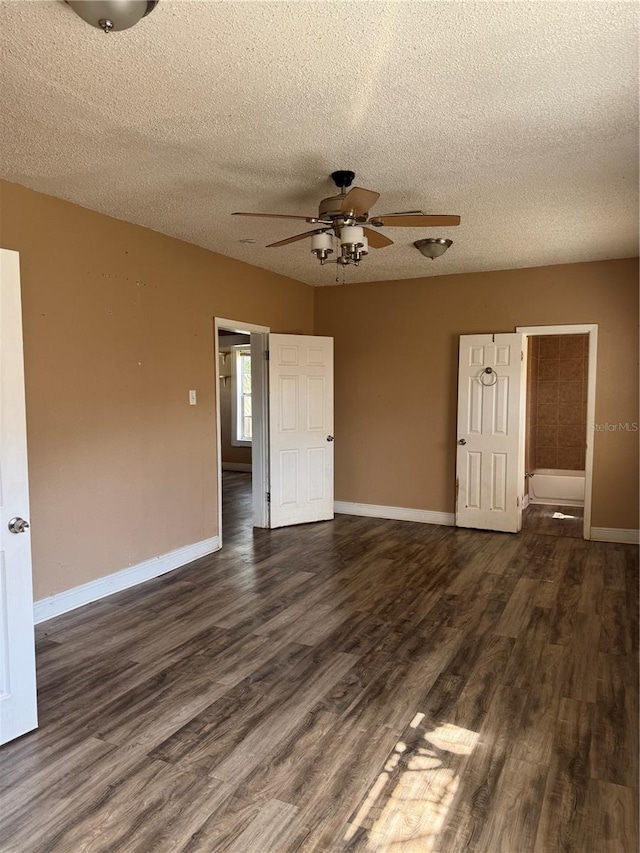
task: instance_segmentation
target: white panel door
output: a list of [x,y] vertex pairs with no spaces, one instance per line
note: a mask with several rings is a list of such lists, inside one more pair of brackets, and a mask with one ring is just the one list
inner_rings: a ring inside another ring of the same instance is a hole
[[328,337],[269,334],[270,524],[273,528],[334,518],[333,383],[333,339]]
[[458,386],[456,524],[460,526],[517,533],[522,527],[522,508],[524,488],[525,368],[523,334],[501,334],[467,335],[460,337]]
[[19,263],[18,252],[0,249],[0,745],[37,727],[36,691],[30,536],[28,527],[29,509],[22,334]]

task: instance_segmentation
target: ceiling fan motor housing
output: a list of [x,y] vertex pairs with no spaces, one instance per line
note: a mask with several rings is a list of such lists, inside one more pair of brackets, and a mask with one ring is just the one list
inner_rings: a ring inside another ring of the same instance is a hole
[[340,224],[349,224],[353,221],[353,217],[346,216],[342,209],[342,204],[345,196],[341,194],[334,196],[328,197],[322,200],[319,205],[319,218],[324,220],[340,218],[346,221]]

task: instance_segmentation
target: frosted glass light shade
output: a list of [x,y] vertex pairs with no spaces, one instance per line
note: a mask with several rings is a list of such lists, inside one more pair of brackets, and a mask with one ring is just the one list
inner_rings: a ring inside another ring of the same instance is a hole
[[311,239],[311,251],[314,252],[319,250],[323,250],[330,253],[333,252],[333,241],[332,236],[328,233],[324,232],[319,234],[314,234]]
[[345,226],[341,227],[340,242],[342,246],[349,245],[357,245],[362,246],[364,239],[364,232],[362,227],[358,226]]

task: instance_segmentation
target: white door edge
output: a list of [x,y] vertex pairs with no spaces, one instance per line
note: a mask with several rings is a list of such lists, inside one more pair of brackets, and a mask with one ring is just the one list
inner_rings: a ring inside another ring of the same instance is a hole
[[20,257],[17,251],[0,249],[0,380],[2,415],[0,422],[1,486],[0,499],[0,657],[0,743],[5,743],[37,727],[37,702],[31,556],[31,530],[15,531],[8,525],[19,518],[31,523],[29,497],[21,295]]
[[254,344],[261,353],[257,366],[259,381],[253,392],[256,397],[259,416],[253,424],[254,428],[252,447],[252,487],[253,525],[257,527],[269,527],[269,511],[267,499],[269,458],[268,453],[268,417],[265,410],[268,405],[267,367],[264,353],[268,347],[269,327],[244,321],[218,317],[214,317],[214,349],[215,391],[215,413],[217,468],[218,537],[221,548],[223,544],[222,535],[222,448],[219,380],[218,376],[219,354],[219,330],[222,329],[251,335],[252,360],[252,381],[254,377]]
[[592,507],[593,459],[595,430],[588,428],[595,420],[596,379],[597,357],[598,324],[567,324],[563,325],[533,326],[516,327],[516,331],[526,335],[527,337],[539,335],[558,335],[589,334],[587,397],[587,422],[585,468],[585,488],[583,538],[589,541],[592,537],[592,527],[591,523]]
[[268,370],[267,356],[269,345],[269,331],[253,331],[251,335],[252,377],[252,405],[253,423],[252,446],[252,489],[253,527],[270,528],[270,506],[266,495],[270,491],[269,480],[269,415],[268,411],[269,401]]

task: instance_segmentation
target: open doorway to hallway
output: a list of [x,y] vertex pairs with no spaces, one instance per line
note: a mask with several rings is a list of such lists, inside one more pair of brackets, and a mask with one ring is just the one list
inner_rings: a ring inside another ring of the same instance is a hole
[[[237,321],[214,318],[216,367],[221,365],[220,345],[230,335],[220,335],[220,330],[250,337],[250,368],[242,365],[242,358],[248,355],[245,338],[238,347],[238,359],[231,358],[231,397],[236,409],[233,432],[237,445],[251,445],[252,527],[274,528],[332,519],[334,514],[333,469],[333,338],[283,333],[271,334],[268,328]],[[222,536],[223,526],[221,392],[216,393],[216,422],[218,473],[218,528]],[[242,382],[248,369],[251,383]]]
[[225,328],[218,328],[218,386],[220,413],[220,444],[222,475],[222,540],[227,544],[234,542],[240,536],[246,535],[252,527],[252,435],[253,429],[251,367],[251,343],[249,334],[241,334]]
[[219,390],[221,426],[221,458],[223,470],[250,472],[252,467],[252,396],[250,335],[233,333],[221,328],[218,333]]
[[[242,528],[244,535],[254,527],[269,527],[268,496],[268,421],[267,412],[268,398],[265,353],[267,347],[269,328],[239,321],[215,318],[214,325],[215,358],[217,371],[216,420],[218,471],[218,516],[221,544],[238,532],[235,528]],[[238,489],[232,488],[242,484],[243,497],[240,501]]]

